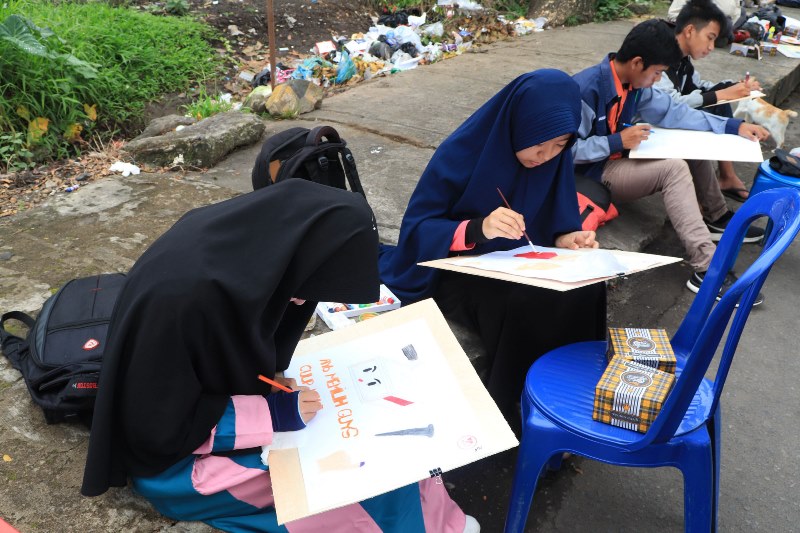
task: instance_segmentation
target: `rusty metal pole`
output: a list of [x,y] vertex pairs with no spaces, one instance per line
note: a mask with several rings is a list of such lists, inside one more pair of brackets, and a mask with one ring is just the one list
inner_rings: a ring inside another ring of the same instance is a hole
[[276,58],[277,43],[276,42],[274,18],[274,5],[273,0],[267,0],[267,23],[268,27],[267,30],[269,45],[270,80],[270,85],[273,90],[275,86]]

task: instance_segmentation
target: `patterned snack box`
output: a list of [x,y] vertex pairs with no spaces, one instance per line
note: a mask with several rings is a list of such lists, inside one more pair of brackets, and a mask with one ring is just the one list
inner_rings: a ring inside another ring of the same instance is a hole
[[667,332],[663,329],[625,328],[609,328],[609,339],[607,355],[609,360],[616,356],[629,360],[666,372],[674,374],[676,366],[676,359],[669,340]]
[[675,381],[674,375],[622,358],[616,357],[609,364],[596,387],[593,412],[593,420],[644,433],[647,431],[661,409]]

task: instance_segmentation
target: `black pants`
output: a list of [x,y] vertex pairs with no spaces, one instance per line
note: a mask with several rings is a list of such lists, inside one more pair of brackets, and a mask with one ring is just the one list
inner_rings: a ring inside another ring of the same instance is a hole
[[526,374],[531,365],[538,357],[555,348],[571,343],[590,340],[604,340],[606,336],[606,288],[604,282],[563,292],[455,272],[442,271],[433,297],[446,317],[476,332],[481,339],[489,358],[488,371],[484,378],[487,389],[500,409],[509,421],[516,417],[516,404],[520,398]]

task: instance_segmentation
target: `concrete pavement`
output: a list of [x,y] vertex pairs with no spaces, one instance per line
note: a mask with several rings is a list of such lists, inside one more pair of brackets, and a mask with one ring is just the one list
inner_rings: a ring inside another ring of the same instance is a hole
[[[367,82],[325,100],[321,109],[290,122],[269,122],[267,135],[297,125],[333,124],[352,147],[368,198],[375,211],[383,241],[394,242],[406,202],[436,146],[471,113],[510,80],[525,71],[548,67],[573,73],[599,61],[607,52],[615,50],[635,21],[618,21],[545,31],[487,47],[484,53],[473,53],[419,69]],[[210,171],[184,174],[149,174],[132,178],[112,177],[88,184],[72,194],[56,194],[48,204],[0,222],[0,310],[37,311],[46,297],[68,278],[105,271],[128,270],[142,250],[187,210],[250,190],[250,170],[259,146],[236,152]],[[795,377],[800,371],[793,340],[800,300],[796,286],[800,253],[795,246],[773,271],[765,289],[769,301],[752,315],[722,403],[725,408],[720,526],[726,531],[794,530],[800,516],[797,502],[800,455],[797,450],[800,396]],[[40,411],[30,401],[20,376],[0,357],[0,454],[12,460],[0,462],[0,516],[22,531],[210,531],[204,524],[175,523],[158,515],[128,489],[113,490],[101,498],[87,499],[78,495],[88,432],[72,425],[45,426]],[[678,472],[670,469],[647,471],[614,468],[577,458],[546,480],[537,495],[529,523],[530,531],[679,531],[682,527],[682,481]],[[616,325],[658,324],[673,332],[691,302],[691,294],[683,288],[689,269],[679,264],[630,278],[610,290],[609,322]],[[501,530],[515,450],[445,476],[457,501],[490,532]],[[622,208],[622,217],[599,232],[603,246],[682,255],[657,197]],[[748,71],[762,82],[772,102],[782,102],[800,83],[800,62],[780,56],[756,61],[717,51],[696,66],[709,80],[736,76]],[[786,147],[800,146],[800,132],[791,124]],[[756,165],[737,165],[741,177],[751,180]],[[746,246],[741,260],[746,264],[759,249]],[[800,19],[800,11],[781,7],[786,14]],[[782,405],[778,416],[767,406]]]

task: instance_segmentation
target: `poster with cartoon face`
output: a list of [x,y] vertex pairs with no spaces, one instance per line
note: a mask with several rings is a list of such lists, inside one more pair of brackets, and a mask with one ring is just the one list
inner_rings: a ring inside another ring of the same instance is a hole
[[[435,304],[428,303],[414,313],[415,304],[348,328],[321,336],[337,336],[311,340],[318,347],[296,353],[285,375],[319,392],[324,406],[302,431],[295,432],[298,438],[294,444],[304,484],[305,515],[360,501],[477,460],[518,444],[512,432],[489,396]],[[279,520],[299,519],[290,508],[297,496],[282,498],[282,479],[278,474],[273,480]],[[269,462],[272,470],[274,459],[270,453]]]

